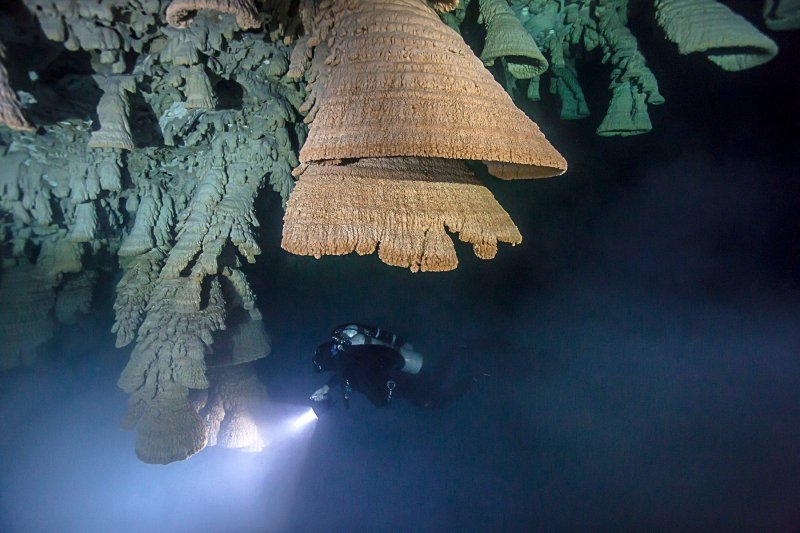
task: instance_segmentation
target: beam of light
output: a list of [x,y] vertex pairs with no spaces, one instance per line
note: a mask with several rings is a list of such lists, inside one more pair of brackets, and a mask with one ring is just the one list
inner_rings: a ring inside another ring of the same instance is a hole
[[309,407],[307,411],[296,417],[289,422],[289,429],[292,431],[298,431],[302,429],[312,423],[319,419],[313,409]]
[[265,417],[261,426],[264,430],[260,433],[266,436],[271,446],[287,441],[301,439],[311,440],[318,418],[313,408],[307,405],[271,404],[269,413]]

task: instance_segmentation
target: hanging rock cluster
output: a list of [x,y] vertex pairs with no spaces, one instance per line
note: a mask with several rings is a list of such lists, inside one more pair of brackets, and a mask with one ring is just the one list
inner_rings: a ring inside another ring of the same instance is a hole
[[[32,363],[60,325],[73,325],[90,309],[98,280],[116,279],[113,332],[118,347],[130,346],[130,358],[118,384],[130,396],[124,426],[136,429],[136,454],[145,462],[164,463],[184,459],[212,444],[256,451],[268,440],[253,421],[267,394],[255,375],[254,362],[270,353],[270,341],[244,267],[259,256],[257,205],[273,189],[286,209],[281,246],[292,253],[313,256],[376,253],[383,262],[415,271],[449,271],[458,265],[453,233],[483,259],[494,258],[500,242],[519,244],[522,238],[510,217],[464,161],[483,162],[491,175],[504,179],[542,178],[564,173],[568,163],[510,98],[521,86],[530,98],[539,99],[541,80],[549,77],[550,91],[560,96],[562,118],[586,118],[590,110],[578,80],[578,60],[597,50],[609,66],[611,103],[597,130],[600,135],[632,135],[650,130],[649,107],[665,101],[628,25],[628,0],[16,0],[0,4],[0,344],[0,370]],[[714,0],[655,0],[655,20],[680,53],[700,53],[727,71],[753,67],[773,58],[778,48],[754,26]],[[797,0],[766,0],[763,17],[770,30],[798,28]],[[473,22],[485,25],[486,39],[476,55],[457,33]],[[506,73],[506,89],[495,81],[487,66]]]
[[[530,100],[541,100],[541,81],[549,76],[549,91],[561,100],[561,119],[571,120],[589,117],[590,110],[578,78],[578,62],[599,49],[603,62],[610,65],[610,103],[597,129],[598,134],[604,136],[625,136],[646,133],[652,129],[649,113],[650,106],[664,103],[655,78],[638,47],[637,40],[628,27],[628,0],[462,0],[457,9],[445,16],[448,24],[456,28],[470,21],[470,12],[477,11],[486,33],[481,57],[488,67],[501,60],[508,90],[514,95],[521,89]],[[656,23],[663,28],[668,39],[676,43],[680,54],[701,53],[725,70],[738,70],[755,67],[768,61],[778,53],[777,45],[752,24],[716,0],[655,0]],[[792,27],[798,12],[796,2],[767,0],[764,13],[767,25],[774,29]],[[469,9],[473,3],[478,3],[478,10]]]
[[12,141],[3,147],[0,162],[0,234],[3,244],[3,272],[0,278],[0,298],[4,304],[0,309],[0,368],[9,368],[36,360],[36,348],[51,337],[56,321],[65,324],[73,323],[79,314],[90,306],[93,286],[99,269],[108,268],[109,262],[106,258],[120,245],[119,229],[124,224],[118,167],[108,168],[107,154],[87,149],[90,133],[89,125],[80,119],[43,127],[43,134],[15,133]]
[[[168,147],[144,147],[131,155],[130,164],[141,170],[131,176],[140,201],[132,227],[118,251],[124,272],[117,291],[115,330],[119,347],[136,340],[130,361],[120,377],[119,386],[131,395],[124,426],[137,428],[137,455],[147,462],[164,463],[185,458],[218,441],[230,447],[258,449],[261,438],[247,411],[247,397],[231,403],[226,411],[206,412],[206,405],[222,405],[213,392],[226,389],[214,379],[227,379],[227,372],[207,373],[206,360],[218,349],[229,353],[227,365],[245,365],[269,353],[269,343],[254,296],[240,265],[242,259],[252,264],[261,251],[252,232],[257,225],[254,202],[267,180],[286,198],[292,187],[291,168],[297,164],[293,140],[303,133],[295,130],[295,112],[290,102],[299,100],[294,87],[280,85],[288,67],[288,46],[264,40],[264,34],[239,34],[239,13],[218,18],[216,9],[181,24],[185,29],[165,30],[166,41],[156,61],[142,64],[138,73],[151,90],[144,98],[159,115],[158,125]],[[243,91],[240,109],[214,109],[223,95],[215,95],[212,77],[234,83]],[[209,389],[212,396],[202,406],[189,400],[191,391]],[[255,385],[241,389],[241,394],[262,394]],[[222,427],[228,437],[216,438]],[[238,340],[226,344],[227,336]]]
[[[265,441],[253,420],[254,406],[264,403],[265,392],[254,374],[252,362],[269,354],[270,345],[255,298],[241,267],[262,252],[256,241],[255,200],[268,184],[286,201],[294,183],[291,172],[306,131],[295,108],[304,100],[301,87],[286,78],[293,34],[286,31],[293,25],[268,10],[260,12],[244,3],[130,2],[30,2],[32,26],[67,49],[89,52],[89,71],[69,71],[57,81],[70,89],[55,91],[38,76],[32,79],[30,122],[20,98],[10,88],[5,69],[0,70],[3,122],[23,132],[2,134],[0,224],[4,256],[0,296],[13,303],[0,308],[1,368],[34,362],[38,347],[54,334],[56,323],[71,324],[90,307],[93,286],[100,270],[114,268],[114,257],[122,270],[115,296],[117,346],[135,345],[118,385],[131,395],[124,426],[136,429],[136,453],[145,462],[164,463],[184,459],[211,444],[257,451]],[[80,93],[95,99],[96,109],[74,104],[70,98]],[[54,53],[39,71],[53,77],[60,53]],[[60,120],[61,114],[81,117]],[[29,43],[17,36],[17,46]]]

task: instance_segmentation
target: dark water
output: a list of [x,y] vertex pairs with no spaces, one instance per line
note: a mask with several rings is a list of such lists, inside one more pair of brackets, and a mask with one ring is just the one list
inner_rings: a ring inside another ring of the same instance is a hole
[[[311,430],[255,455],[210,448],[186,462],[163,466],[142,465],[133,455],[133,435],[117,429],[126,398],[114,385],[128,352],[114,350],[109,317],[98,314],[64,334],[45,364],[0,375],[0,531],[622,531],[798,531],[800,524],[800,188],[797,169],[800,63],[797,32],[774,35],[784,50],[772,64],[744,73],[725,74],[698,58],[678,58],[672,49],[654,44],[646,52],[668,103],[652,111],[654,132],[634,139],[598,139],[591,123],[559,123],[549,111],[533,110],[545,132],[571,163],[567,176],[534,182],[487,182],[524,234],[522,247],[502,247],[496,260],[482,263],[461,245],[459,270],[448,274],[414,274],[382,265],[376,257],[300,259],[279,251],[280,214],[274,197],[263,215],[264,254],[250,271],[273,342],[273,354],[259,367],[275,403],[300,404],[322,381],[309,370],[309,353],[332,325],[356,319],[396,330],[433,358],[452,356],[464,368],[487,373],[467,396],[445,410],[422,411],[400,401],[391,410],[377,410],[357,397],[349,411],[333,410]],[[607,95],[590,93],[594,125],[604,110]]]

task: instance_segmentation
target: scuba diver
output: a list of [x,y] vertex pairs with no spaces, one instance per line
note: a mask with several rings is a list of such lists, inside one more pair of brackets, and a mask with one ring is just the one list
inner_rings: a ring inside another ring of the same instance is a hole
[[419,373],[424,368],[422,355],[397,335],[380,328],[353,323],[337,327],[331,332],[330,339],[317,347],[313,357],[314,372],[334,372],[333,376],[309,398],[318,406],[327,409],[334,403],[329,393],[333,387],[341,384],[345,406],[349,409],[349,401],[354,391],[363,393],[375,407],[386,407],[396,395],[401,395],[417,405],[427,407],[442,407],[446,397],[460,396],[476,380],[470,376],[461,380],[446,396],[442,383],[443,374],[450,365],[451,360],[444,360],[429,372]]

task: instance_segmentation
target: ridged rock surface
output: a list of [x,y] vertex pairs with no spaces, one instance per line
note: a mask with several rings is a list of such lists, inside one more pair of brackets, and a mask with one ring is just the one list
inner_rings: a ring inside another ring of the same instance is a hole
[[368,254],[378,249],[379,258],[388,264],[423,271],[443,271],[455,269],[458,263],[452,240],[445,229],[458,234],[460,239],[473,245],[476,255],[485,259],[494,258],[498,241],[516,244],[521,243],[521,236],[509,216],[488,190],[475,179],[462,162],[442,159],[398,158],[373,158],[342,165],[311,164],[302,174],[287,206],[281,247],[293,253],[318,257],[351,253]]
[[199,10],[207,10],[234,15],[240,28],[245,29],[255,29],[261,25],[257,10],[252,0],[173,0],[167,9],[166,14],[167,22],[171,25],[178,28],[186,28],[191,24],[195,12]]
[[548,63],[542,54],[532,36],[526,31],[509,6],[506,0],[480,0],[480,15],[486,27],[486,39],[480,58],[487,66],[491,66],[498,58],[505,58],[508,71],[517,79],[528,79],[542,74],[548,67]]
[[4,125],[15,130],[30,131],[34,129],[24,116],[16,94],[9,85],[8,76],[6,69],[2,61],[3,57],[3,48],[0,44],[0,125]]
[[656,16],[658,23],[665,31],[669,39],[678,45],[680,54],[688,54],[698,52],[705,54],[711,61],[728,71],[736,71],[755,67],[772,59],[778,52],[777,45],[745,19],[732,11],[726,6],[714,0],[656,0]]
[[414,156],[487,161],[491,174],[505,178],[536,178],[562,174],[567,169],[567,162],[546,139],[537,126],[516,106],[459,35],[443,23],[433,10],[418,0],[356,0],[344,2],[335,17],[330,76],[306,142],[300,153],[301,162],[371,157]]

